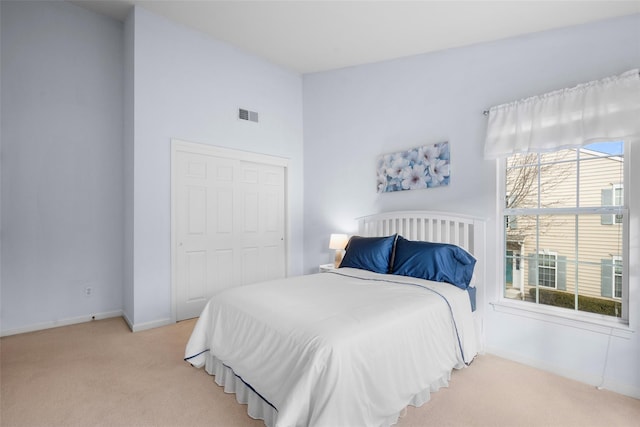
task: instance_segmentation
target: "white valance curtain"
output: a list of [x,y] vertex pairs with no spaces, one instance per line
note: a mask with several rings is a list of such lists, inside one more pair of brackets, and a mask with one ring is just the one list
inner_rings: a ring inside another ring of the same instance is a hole
[[640,77],[638,68],[619,75],[578,85],[574,87],[560,90],[493,107],[489,111],[488,125],[484,151],[486,159],[493,159],[519,153],[548,151],[579,146],[601,141],[640,139]]

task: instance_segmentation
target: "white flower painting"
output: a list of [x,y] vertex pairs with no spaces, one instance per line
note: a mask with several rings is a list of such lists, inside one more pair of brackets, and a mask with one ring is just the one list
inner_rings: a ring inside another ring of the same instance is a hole
[[450,163],[449,142],[443,142],[437,144],[418,147],[407,151],[383,155],[378,159],[377,172],[377,189],[378,193],[448,186],[450,178]]

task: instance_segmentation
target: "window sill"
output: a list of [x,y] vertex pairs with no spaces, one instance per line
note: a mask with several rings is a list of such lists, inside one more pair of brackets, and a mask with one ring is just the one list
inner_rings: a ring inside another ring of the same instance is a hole
[[498,312],[521,316],[585,330],[626,339],[630,339],[632,335],[635,331],[624,321],[620,319],[609,319],[604,316],[582,313],[568,312],[564,309],[548,306],[539,306],[531,303],[514,301],[504,299],[490,303],[494,310]]

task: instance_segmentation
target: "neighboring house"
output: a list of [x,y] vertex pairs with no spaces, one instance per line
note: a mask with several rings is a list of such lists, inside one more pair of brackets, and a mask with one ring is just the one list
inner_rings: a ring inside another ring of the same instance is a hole
[[[620,301],[622,294],[622,246],[623,218],[622,214],[575,213],[562,211],[578,207],[623,206],[623,156],[609,154],[582,148],[577,155],[575,148],[542,154],[538,167],[536,155],[520,155],[511,157],[507,169],[507,206],[512,209],[526,209],[538,208],[553,209],[555,215],[512,215],[505,218],[507,249],[505,269],[506,283],[505,297],[536,301],[536,288],[563,291],[576,295]],[[621,316],[617,304],[613,304],[614,315]],[[582,306],[580,310],[593,311]],[[553,305],[561,304],[539,301]]]

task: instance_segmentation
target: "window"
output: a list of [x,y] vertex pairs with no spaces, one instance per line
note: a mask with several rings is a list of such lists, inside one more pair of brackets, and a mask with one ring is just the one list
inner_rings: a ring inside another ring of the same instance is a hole
[[624,198],[623,197],[623,188],[622,184],[614,184],[613,187],[613,204],[616,206],[622,206]]
[[[560,307],[571,310],[627,318],[622,309],[628,287],[624,273],[626,216],[624,192],[625,185],[624,146],[622,142],[596,143],[588,146],[541,153],[514,154],[506,158],[504,165],[504,194],[500,197],[506,202],[502,212],[504,219],[505,275],[504,298],[521,300],[533,304]],[[521,271],[513,271],[515,254],[520,254]]]
[[612,293],[614,298],[622,298],[622,258],[616,255],[613,260],[613,291]]
[[545,252],[539,254],[538,259],[538,285],[547,287],[552,288],[556,288],[556,278],[557,280],[556,271],[557,273],[556,264],[556,260],[557,254],[553,253],[543,253]]
[[[612,184],[601,191],[601,205],[606,206],[612,205],[615,206],[624,206],[624,193],[622,184]],[[619,214],[615,214],[611,215],[602,215],[601,222],[603,225],[622,224],[622,216]]]
[[[624,202],[623,191],[623,184],[613,184],[613,205],[618,206],[623,206]],[[622,223],[622,215],[616,214],[614,217],[614,223],[618,224]]]

